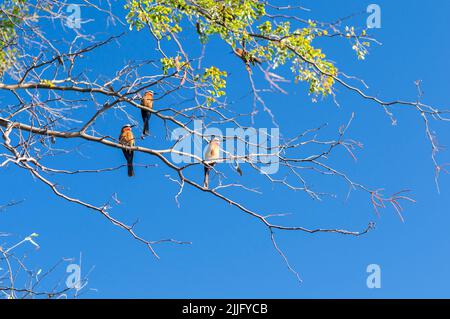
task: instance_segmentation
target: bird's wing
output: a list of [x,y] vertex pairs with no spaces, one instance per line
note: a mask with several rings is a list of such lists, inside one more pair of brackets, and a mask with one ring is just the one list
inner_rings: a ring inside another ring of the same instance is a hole
[[211,157],[211,145],[208,145],[208,146],[205,152],[204,158],[205,160],[209,160]]

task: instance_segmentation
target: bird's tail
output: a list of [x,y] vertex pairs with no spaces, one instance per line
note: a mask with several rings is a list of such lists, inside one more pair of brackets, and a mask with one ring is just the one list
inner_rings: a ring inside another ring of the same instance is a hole
[[240,167],[240,166],[238,162],[236,162],[236,167],[235,167],[238,174],[241,176],[243,175],[243,172],[241,168]]
[[149,135],[149,118],[148,116],[146,120],[144,120],[143,130],[143,134],[144,136]]
[[130,162],[127,164],[128,168],[128,176],[130,177],[134,176],[134,167],[132,162]]
[[211,168],[207,166],[204,166],[204,188],[208,189],[209,187],[209,173]]

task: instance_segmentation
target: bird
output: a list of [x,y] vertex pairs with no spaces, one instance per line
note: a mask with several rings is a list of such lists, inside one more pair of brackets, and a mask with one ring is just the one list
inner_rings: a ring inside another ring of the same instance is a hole
[[261,59],[250,54],[249,52],[242,48],[236,48],[235,50],[234,48],[234,53],[240,58],[241,58],[244,63],[245,63],[247,70],[251,72],[250,65],[250,63],[253,67],[256,64],[260,64],[262,63]]
[[[151,112],[147,110],[143,109],[141,109],[141,113],[143,121],[143,136],[145,136],[149,134],[149,121],[151,116]],[[141,100],[141,105],[151,110],[153,109],[153,95],[154,95],[153,91],[150,90],[146,92],[145,93]]]
[[[132,132],[132,127],[134,127],[134,125],[127,124],[122,127],[119,139],[120,144],[121,144],[125,146],[131,147],[135,146],[135,140],[134,136]],[[130,177],[134,176],[133,159],[134,155],[134,151],[129,149],[122,149],[125,158],[127,162],[128,172],[128,176]]]
[[219,153],[220,141],[218,137],[213,136],[206,150],[204,158],[205,162],[204,171],[204,188],[208,189],[209,187],[209,173],[211,169],[215,164],[217,162],[215,162],[219,157]]

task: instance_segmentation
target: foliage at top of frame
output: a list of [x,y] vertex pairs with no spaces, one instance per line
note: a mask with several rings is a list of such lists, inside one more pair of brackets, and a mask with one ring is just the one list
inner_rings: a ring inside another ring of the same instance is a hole
[[[218,36],[234,49],[238,47],[244,47],[248,55],[262,61],[270,61],[275,68],[284,65],[289,65],[296,82],[303,81],[309,83],[309,93],[315,96],[325,96],[332,93],[338,70],[334,63],[328,60],[320,48],[313,46],[313,42],[315,38],[328,35],[326,28],[318,27],[315,22],[309,21],[303,28],[293,28],[290,22],[286,21],[275,24],[268,19],[265,3],[257,0],[226,0],[222,1],[208,0],[129,0],[125,6],[128,12],[127,19],[131,29],[141,30],[145,26],[149,27],[157,39],[170,41],[173,35],[182,32],[183,18],[195,25],[201,42],[206,43],[211,36]],[[356,52],[359,59],[363,59],[367,53],[366,44],[357,43],[352,47]],[[354,28],[346,28],[345,35],[348,39],[356,36]]]

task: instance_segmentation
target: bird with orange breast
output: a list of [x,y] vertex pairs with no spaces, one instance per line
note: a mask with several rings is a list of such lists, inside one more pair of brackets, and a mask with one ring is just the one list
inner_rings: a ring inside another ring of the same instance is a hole
[[[134,136],[132,132],[132,127],[134,127],[134,125],[126,124],[128,125],[123,126],[119,137],[119,143],[125,146],[130,147],[134,147],[135,145],[135,140]],[[134,176],[134,170],[133,163],[134,151],[130,149],[122,149],[125,158],[127,162],[128,172],[128,176],[130,177]]]
[[[141,108],[141,113],[143,121],[143,136],[145,136],[149,134],[149,121],[151,116],[151,112],[145,109]],[[141,100],[141,105],[151,110],[153,109],[153,98],[154,92],[150,90],[146,92],[145,93]]]
[[209,175],[210,171],[215,164],[218,158],[219,158],[220,142],[219,138],[213,136],[206,150],[204,158],[205,165],[204,168],[204,188],[208,189],[209,187]]

